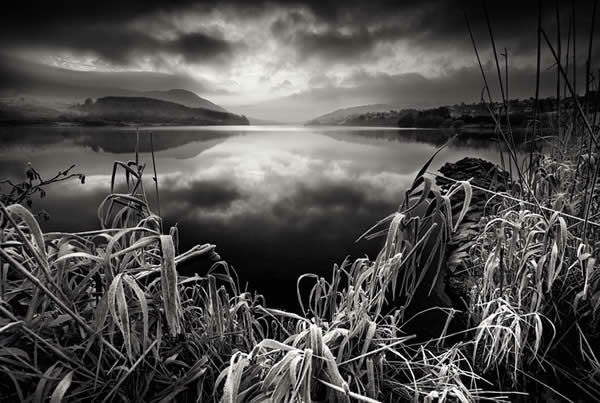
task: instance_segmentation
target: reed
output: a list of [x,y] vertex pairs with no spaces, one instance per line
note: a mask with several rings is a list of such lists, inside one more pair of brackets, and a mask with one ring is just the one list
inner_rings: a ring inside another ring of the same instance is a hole
[[[566,59],[561,56],[560,16],[557,4],[556,17],[558,22],[557,45],[552,43],[542,20],[540,3],[538,26],[536,100],[539,93],[541,51],[547,51],[557,65],[557,114],[555,127],[542,127],[537,106],[533,118],[533,131],[528,153],[520,164],[529,175],[514,177],[512,189],[506,193],[495,193],[496,205],[481,221],[479,233],[472,242],[466,262],[473,283],[467,309],[473,329],[472,352],[478,373],[493,376],[495,384],[503,388],[527,389],[542,385],[567,401],[581,395],[594,400],[600,399],[600,379],[598,371],[598,347],[600,295],[600,278],[597,265],[600,240],[596,215],[590,214],[599,207],[598,160],[599,143],[593,91],[589,49],[593,42],[596,7],[594,2],[591,18],[586,67],[586,92],[583,97],[577,93],[576,74],[575,5],[570,6],[570,25]],[[559,103],[561,79],[572,103]],[[505,148],[511,150],[513,146],[504,136]],[[497,120],[497,131],[508,130]],[[561,380],[570,387],[558,390]],[[569,58],[571,54],[572,77],[569,76]],[[540,129],[544,129],[551,135],[542,137]]]

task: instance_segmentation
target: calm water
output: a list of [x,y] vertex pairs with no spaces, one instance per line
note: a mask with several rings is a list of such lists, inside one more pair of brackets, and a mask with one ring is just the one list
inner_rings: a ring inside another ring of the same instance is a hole
[[[295,304],[295,284],[297,275],[308,272],[327,274],[335,262],[339,263],[347,256],[375,256],[381,241],[364,241],[355,245],[354,240],[373,223],[396,209],[402,198],[403,191],[421,166],[448,135],[436,131],[365,128],[231,127],[177,127],[145,129],[141,131],[142,145],[141,160],[147,162],[146,188],[151,202],[155,202],[151,172],[148,132],[153,131],[160,190],[161,209],[167,225],[179,224],[182,250],[198,243],[213,243],[222,257],[235,267],[242,281],[266,295],[269,304],[291,307]],[[45,199],[34,201],[34,210],[45,209],[52,218],[42,226],[46,230],[80,231],[99,228],[95,209],[108,192],[113,161],[133,159],[136,139],[135,130],[116,128],[18,128],[0,128],[0,178],[23,178],[27,161],[44,175],[50,176],[74,163],[87,177],[84,186],[76,180],[51,186]],[[460,138],[438,156],[431,169],[437,169],[447,161],[456,161],[468,155],[494,161],[498,152],[487,141]],[[201,273],[208,269],[210,263],[199,261],[194,269]]]

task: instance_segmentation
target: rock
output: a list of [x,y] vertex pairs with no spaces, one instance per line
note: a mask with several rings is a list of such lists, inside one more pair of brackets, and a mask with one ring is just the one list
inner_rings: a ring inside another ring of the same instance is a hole
[[[473,244],[475,239],[480,232],[480,224],[481,218],[493,212],[500,201],[499,197],[490,201],[492,194],[477,188],[487,189],[494,192],[505,192],[510,185],[510,177],[508,173],[490,162],[482,159],[467,157],[455,163],[447,163],[438,170],[447,178],[462,181],[469,181],[473,187],[473,191],[471,203],[466,215],[446,247],[447,265],[447,274],[445,278],[446,291],[456,308],[464,308],[464,301],[467,301],[472,279],[468,272],[469,249]],[[437,177],[436,184],[446,191],[456,183],[441,177]],[[455,217],[462,205],[462,200],[453,200],[453,210]]]

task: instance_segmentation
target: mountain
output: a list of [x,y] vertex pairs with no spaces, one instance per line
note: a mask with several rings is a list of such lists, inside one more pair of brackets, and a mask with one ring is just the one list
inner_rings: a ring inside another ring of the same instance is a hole
[[111,95],[120,96],[126,96],[136,94],[143,97],[140,93],[151,91],[167,92],[174,88],[184,88],[195,93],[211,93],[212,89],[207,84],[187,76],[162,73],[138,71],[96,71],[76,70],[48,65],[17,58],[9,58],[0,53],[0,97],[40,97],[60,99],[70,102],[75,101],[81,102],[88,97],[94,98]]
[[161,91],[147,91],[139,92],[131,91],[130,96],[135,96],[156,99],[176,103],[192,108],[202,108],[220,112],[227,112],[225,109],[205,99],[200,97],[193,92],[181,89],[171,89],[173,90]]
[[83,114],[82,120],[87,121],[113,123],[167,124],[198,125],[249,125],[248,118],[227,112],[218,111],[204,108],[191,108],[177,103],[144,97],[133,97],[109,96],[100,98],[95,101],[88,101],[76,109]]
[[[374,113],[383,113],[392,111],[398,108],[388,104],[374,104],[372,105],[366,105],[339,109],[334,111],[317,117],[307,122],[306,125],[356,125],[356,120],[359,116]],[[395,122],[397,124],[397,118]]]

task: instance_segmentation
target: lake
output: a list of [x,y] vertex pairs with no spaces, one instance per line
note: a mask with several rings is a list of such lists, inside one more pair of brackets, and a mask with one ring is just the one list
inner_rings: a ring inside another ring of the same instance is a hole
[[[140,159],[146,163],[145,186],[153,210],[157,212],[148,134],[152,131],[158,175],[161,212],[168,227],[177,223],[180,231],[180,247],[182,251],[200,243],[214,243],[221,257],[236,269],[242,282],[265,295],[270,306],[295,308],[296,277],[307,272],[327,275],[335,263],[340,263],[347,257],[375,256],[381,245],[381,240],[355,242],[356,238],[378,220],[397,209],[404,191],[423,164],[449,135],[435,130],[342,127],[228,126],[224,127],[165,127],[140,129]],[[47,198],[34,200],[33,211],[46,210],[51,219],[41,224],[45,231],[77,231],[98,229],[97,207],[109,191],[113,160],[127,161],[135,158],[136,130],[129,128],[45,127],[0,127],[0,178],[23,179],[28,161],[46,178],[77,163],[76,171],[86,174],[86,182],[82,186],[77,179],[49,186]],[[436,170],[447,161],[456,161],[466,156],[479,157],[492,161],[499,159],[496,146],[486,140],[471,136],[467,138],[459,137],[436,158],[430,170]],[[199,261],[190,269],[204,274],[210,265],[209,261]]]

